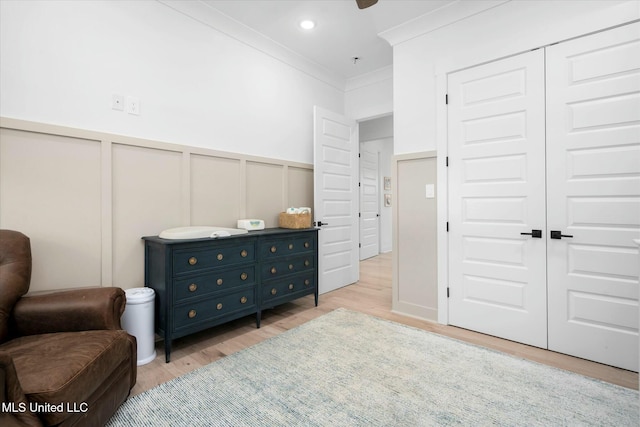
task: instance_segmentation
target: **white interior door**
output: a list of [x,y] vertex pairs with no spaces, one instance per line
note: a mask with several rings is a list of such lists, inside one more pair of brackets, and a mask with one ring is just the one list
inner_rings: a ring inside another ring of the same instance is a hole
[[360,146],[360,213],[359,217],[360,221],[360,260],[379,255],[379,210],[380,202],[378,152],[367,150],[366,145],[361,143]]
[[336,113],[314,106],[314,215],[316,224],[320,225],[318,249],[319,292],[324,293],[355,282],[359,279],[358,192],[358,129],[356,122]]
[[[451,74],[448,81],[449,145],[449,273],[449,322],[454,325],[540,347],[547,346],[545,215],[544,132],[544,59],[542,49]],[[532,230],[539,230],[541,234],[535,238]]]
[[632,240],[640,238],[640,24],[634,24],[552,46],[547,49],[547,116],[548,228],[569,237],[548,240],[549,349],[632,370],[638,371],[638,325],[639,263],[638,248]]

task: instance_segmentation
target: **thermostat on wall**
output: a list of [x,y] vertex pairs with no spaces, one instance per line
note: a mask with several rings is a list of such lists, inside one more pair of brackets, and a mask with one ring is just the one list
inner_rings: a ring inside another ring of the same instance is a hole
[[263,230],[265,227],[264,221],[260,219],[241,219],[237,221],[237,228],[239,228],[247,230]]

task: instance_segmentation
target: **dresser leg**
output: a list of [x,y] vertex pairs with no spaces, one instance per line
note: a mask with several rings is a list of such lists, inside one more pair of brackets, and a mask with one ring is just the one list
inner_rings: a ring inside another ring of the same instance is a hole
[[314,295],[315,297],[315,306],[317,307],[318,305],[319,293],[317,289],[316,290],[316,291]]
[[257,328],[260,328],[261,318],[261,311],[257,311],[256,316],[256,324]]
[[165,359],[166,363],[169,363],[170,362],[171,344],[171,340],[167,337],[165,335]]

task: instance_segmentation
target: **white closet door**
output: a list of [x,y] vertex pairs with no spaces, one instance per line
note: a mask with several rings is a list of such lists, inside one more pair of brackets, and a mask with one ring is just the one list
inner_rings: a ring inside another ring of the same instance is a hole
[[[449,220],[450,224],[449,239],[449,322],[454,325],[541,347],[547,347],[545,222],[544,105],[544,50],[538,50],[451,74],[448,81],[449,112]],[[542,236],[522,235],[539,229]]]
[[632,370],[638,371],[638,323],[639,263],[638,248],[632,240],[640,238],[640,24],[634,24],[549,47],[547,51],[547,116],[548,228],[569,237],[548,239],[549,349]]

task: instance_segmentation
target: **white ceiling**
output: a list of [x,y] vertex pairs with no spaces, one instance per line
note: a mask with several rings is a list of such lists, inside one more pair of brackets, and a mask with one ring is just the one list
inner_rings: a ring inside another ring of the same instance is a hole
[[[346,79],[392,65],[392,49],[388,42],[377,36],[379,33],[458,1],[456,0],[380,0],[375,5],[363,10],[358,9],[355,0],[202,0],[207,6],[211,7],[316,64]],[[301,30],[298,23],[304,19],[310,19],[316,22],[316,28],[310,31]],[[354,65],[353,57],[360,58]]]

